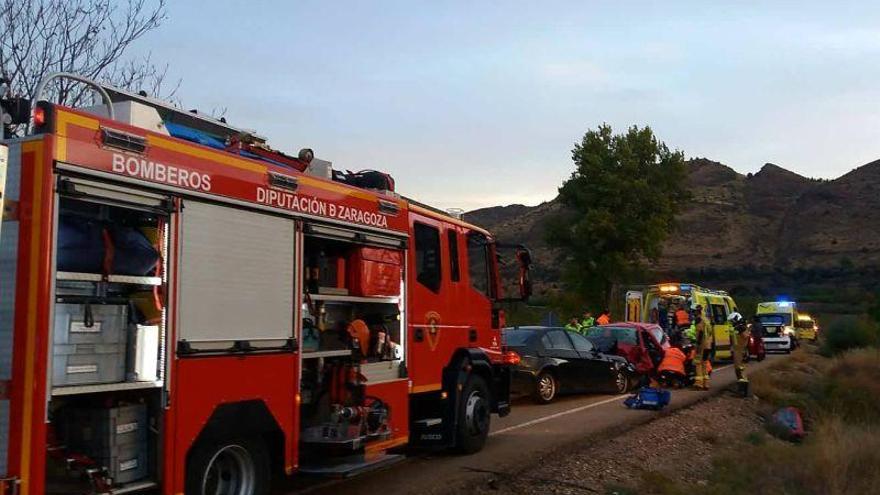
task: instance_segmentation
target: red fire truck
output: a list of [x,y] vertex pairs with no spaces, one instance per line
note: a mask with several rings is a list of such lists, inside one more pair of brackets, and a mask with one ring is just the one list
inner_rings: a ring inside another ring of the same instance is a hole
[[[0,494],[87,493],[243,494],[266,493],[273,472],[347,475],[392,461],[401,446],[452,448],[465,453],[479,451],[486,439],[491,415],[509,413],[509,368],[519,357],[501,348],[501,247],[488,232],[445,213],[398,196],[385,174],[342,174],[304,149],[296,158],[274,150],[252,132],[136,94],[81,79],[102,96],[103,104],[83,110],[38,101],[26,137],[4,141],[0,163],[3,209],[0,237]],[[527,297],[528,251],[510,246],[518,261],[520,296]]]

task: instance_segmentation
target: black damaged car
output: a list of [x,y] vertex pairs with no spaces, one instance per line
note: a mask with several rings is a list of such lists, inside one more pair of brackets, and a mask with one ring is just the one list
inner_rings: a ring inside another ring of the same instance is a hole
[[635,371],[625,358],[599,352],[588,339],[577,333],[558,327],[529,326],[504,328],[503,333],[504,345],[521,356],[521,362],[516,368],[513,380],[513,389],[515,393],[531,395],[537,403],[545,404],[553,401],[559,394],[589,392],[600,392],[622,394],[627,392],[635,377]]

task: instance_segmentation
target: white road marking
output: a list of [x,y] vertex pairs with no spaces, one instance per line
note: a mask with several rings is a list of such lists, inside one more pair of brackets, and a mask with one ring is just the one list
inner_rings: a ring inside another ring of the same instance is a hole
[[[607,399],[577,407],[572,409],[563,411],[539,418],[523,423],[504,428],[490,433],[489,436],[493,436],[538,424],[571,414],[576,413],[613,402],[622,400],[620,396],[616,396]],[[720,371],[734,365],[729,364],[718,368],[714,368],[713,371]]]

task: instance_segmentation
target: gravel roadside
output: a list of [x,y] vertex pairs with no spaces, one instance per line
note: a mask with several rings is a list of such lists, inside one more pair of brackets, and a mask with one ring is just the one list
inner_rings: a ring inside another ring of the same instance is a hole
[[486,473],[488,477],[468,488],[467,493],[484,494],[506,493],[515,494],[550,493],[555,494],[615,493],[615,487],[632,489],[640,483],[668,480],[674,480],[694,486],[706,485],[712,466],[712,454],[720,446],[726,447],[745,440],[748,434],[760,430],[762,423],[758,410],[759,402],[755,399],[741,399],[726,392],[722,395],[706,400],[610,438],[600,439],[568,452],[557,452],[516,473]]

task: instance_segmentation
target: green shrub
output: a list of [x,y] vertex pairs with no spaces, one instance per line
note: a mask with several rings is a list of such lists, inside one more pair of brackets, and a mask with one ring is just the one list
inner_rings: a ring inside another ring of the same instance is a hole
[[823,354],[827,356],[834,355],[849,349],[872,346],[876,346],[880,341],[880,330],[876,321],[870,319],[848,316],[839,318],[832,323],[824,334],[824,341],[822,349]]

